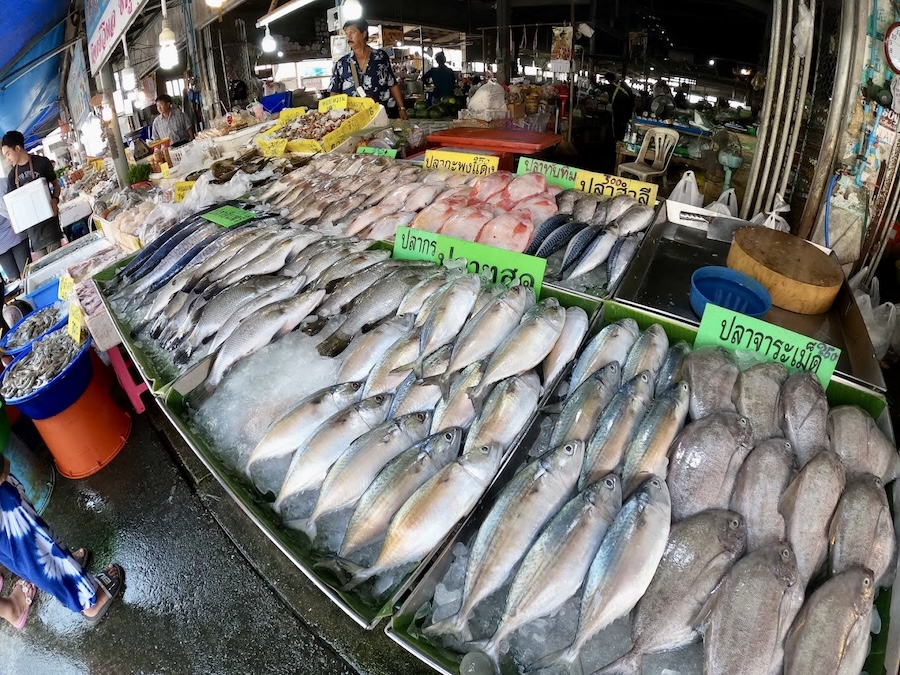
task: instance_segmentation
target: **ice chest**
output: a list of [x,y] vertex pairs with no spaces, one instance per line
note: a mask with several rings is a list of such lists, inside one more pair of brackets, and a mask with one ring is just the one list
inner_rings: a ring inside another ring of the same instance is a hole
[[55,215],[51,201],[48,184],[45,178],[39,178],[6,194],[4,199],[14,232],[19,233],[23,232],[31,227],[49,219]]

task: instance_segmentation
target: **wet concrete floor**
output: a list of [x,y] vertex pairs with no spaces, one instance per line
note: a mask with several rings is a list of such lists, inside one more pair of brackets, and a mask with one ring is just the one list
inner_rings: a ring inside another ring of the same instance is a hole
[[367,633],[342,614],[262,535],[174,433],[152,402],[147,414],[136,417],[131,439],[121,454],[105,470],[85,480],[71,481],[59,477],[44,517],[68,546],[88,546],[95,554],[94,570],[114,560],[126,569],[126,590],[101,624],[93,629],[49,596],[39,593],[25,630],[19,632],[0,620],[0,673],[14,675],[165,673],[230,674],[295,673],[299,674],[408,673],[412,675],[431,672],[385,637],[382,625]]

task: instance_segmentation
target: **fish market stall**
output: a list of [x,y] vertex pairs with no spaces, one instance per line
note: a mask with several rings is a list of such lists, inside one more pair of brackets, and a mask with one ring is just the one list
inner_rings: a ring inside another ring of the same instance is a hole
[[463,127],[456,127],[428,135],[428,142],[442,148],[448,147],[499,153],[501,169],[512,170],[517,156],[531,156],[552,148],[562,142],[562,136],[545,132],[517,130]]

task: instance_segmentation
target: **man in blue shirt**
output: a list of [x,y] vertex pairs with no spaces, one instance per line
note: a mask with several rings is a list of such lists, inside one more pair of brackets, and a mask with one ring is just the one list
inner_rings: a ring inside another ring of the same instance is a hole
[[446,55],[442,52],[438,52],[435,56],[435,60],[438,65],[426,72],[423,78],[423,84],[434,84],[434,101],[438,102],[446,97],[453,96],[456,83],[456,77],[454,73],[450,68],[446,66]]
[[399,85],[396,80],[389,56],[383,50],[370,48],[367,43],[368,37],[368,24],[363,18],[344,23],[344,30],[351,52],[340,59],[335,63],[329,91],[333,94],[345,94],[356,97],[368,97],[385,106],[389,117],[394,118],[408,119],[405,105]]

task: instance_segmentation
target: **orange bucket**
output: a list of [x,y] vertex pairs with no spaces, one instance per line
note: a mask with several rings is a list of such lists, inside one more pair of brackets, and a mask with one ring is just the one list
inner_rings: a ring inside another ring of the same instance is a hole
[[132,422],[130,416],[118,407],[111,397],[103,374],[104,369],[94,369],[94,374],[85,392],[68,408],[55,416],[33,422],[54,458],[59,473],[67,478],[80,479],[96,473],[112,461],[125,445],[130,434]]

